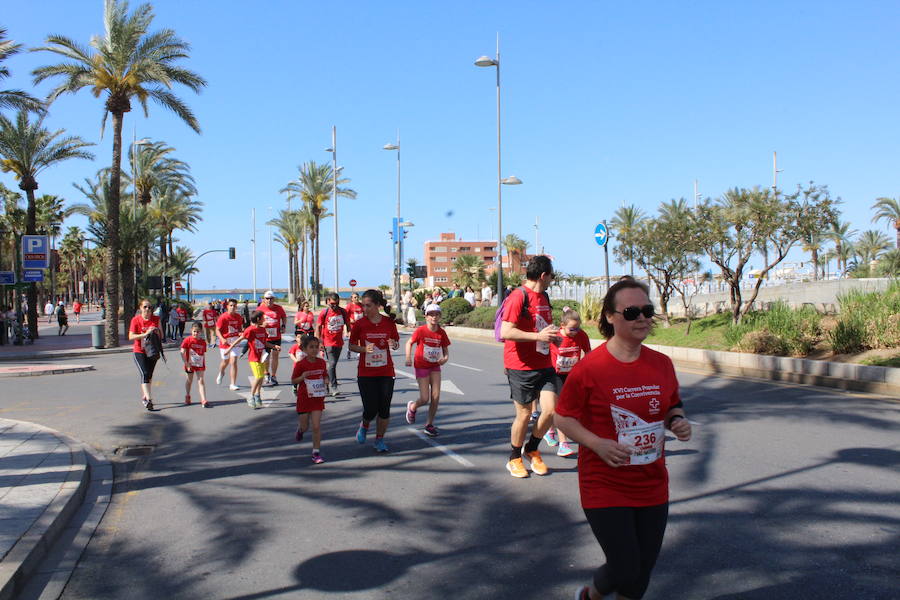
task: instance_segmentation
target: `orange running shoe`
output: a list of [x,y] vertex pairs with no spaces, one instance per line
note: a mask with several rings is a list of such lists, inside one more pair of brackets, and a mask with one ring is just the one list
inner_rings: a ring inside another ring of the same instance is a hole
[[531,470],[536,474],[542,476],[548,474],[549,470],[545,463],[543,461],[539,450],[535,450],[531,452],[525,452],[524,454],[529,460],[531,464]]
[[521,457],[515,459],[509,460],[506,467],[509,472],[511,476],[518,478],[526,478],[530,476],[524,465]]

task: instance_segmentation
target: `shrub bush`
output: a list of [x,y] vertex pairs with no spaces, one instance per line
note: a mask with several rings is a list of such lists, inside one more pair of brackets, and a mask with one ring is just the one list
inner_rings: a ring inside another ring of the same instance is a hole
[[451,298],[441,302],[442,316],[442,322],[449,324],[455,324],[460,316],[473,311],[473,307],[463,298]]
[[747,331],[735,347],[738,351],[752,353],[782,356],[787,354],[787,345],[782,339],[765,328]]
[[458,317],[454,324],[469,327],[487,329],[493,329],[497,310],[497,307],[483,306],[475,309]]
[[865,292],[854,290],[838,296],[840,311],[837,324],[827,336],[835,353],[851,353],[870,349],[900,347],[900,282],[894,280],[884,292]]
[[[776,355],[806,356],[821,337],[821,316],[811,307],[806,306],[800,309],[792,309],[784,302],[775,302],[768,311],[758,311],[746,314],[740,325],[729,327],[724,336],[726,343],[740,351],[760,353],[776,353],[770,350],[762,351],[751,348],[770,348],[778,351]],[[752,337],[750,333],[761,333]]]

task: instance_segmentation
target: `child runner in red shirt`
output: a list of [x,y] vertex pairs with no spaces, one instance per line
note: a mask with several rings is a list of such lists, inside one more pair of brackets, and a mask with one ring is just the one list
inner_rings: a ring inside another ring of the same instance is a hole
[[296,410],[298,414],[298,428],[295,435],[295,440],[301,442],[311,423],[313,434],[312,463],[321,464],[324,460],[320,453],[321,439],[321,430],[320,426],[328,380],[327,364],[319,355],[319,340],[313,336],[303,336],[301,343],[302,352],[306,355],[294,364],[292,374],[291,383],[297,386],[297,399]]
[[[360,303],[359,295],[354,291],[351,295],[350,302],[347,304],[345,309],[349,317],[350,326],[364,316],[363,309]],[[352,358],[352,354],[348,346],[347,358],[348,360]]]
[[[564,307],[559,333],[561,338],[558,343],[551,341],[551,356],[554,367],[563,385],[568,375],[581,358],[582,354],[587,355],[591,350],[590,341],[586,333],[581,328],[581,318],[578,312],[568,307]],[[544,436],[545,442],[552,447],[559,445],[557,455],[563,457],[576,457],[578,452],[577,444],[571,443],[564,434],[551,427]]]
[[218,317],[218,312],[213,307],[213,301],[210,301],[207,307],[203,309],[201,313],[205,334],[205,338],[208,346],[213,347],[215,346],[216,338],[216,325]]
[[[406,366],[414,366],[419,390],[419,399],[407,403],[406,419],[409,424],[415,423],[417,407],[430,403],[427,423],[423,431],[428,435],[435,438],[439,433],[433,424],[439,402],[441,382],[441,366],[449,360],[448,348],[450,341],[446,333],[440,326],[441,309],[439,305],[425,306],[426,324],[416,329],[406,344]],[[417,346],[413,363],[412,352],[413,344]]]
[[206,397],[205,382],[204,376],[205,372],[205,354],[207,350],[207,343],[203,338],[203,328],[200,323],[195,321],[191,328],[191,335],[182,341],[180,352],[184,363],[184,370],[186,375],[185,390],[185,404],[191,404],[191,388],[195,373],[201,400],[201,405],[204,409],[209,407]]
[[256,409],[263,408],[260,392],[266,372],[265,354],[267,349],[276,349],[280,350],[280,346],[271,343],[267,338],[267,332],[263,326],[264,318],[263,312],[259,310],[254,310],[250,317],[251,325],[245,329],[236,341],[221,350],[227,352],[242,339],[248,339],[248,361],[254,380],[251,386],[251,391],[247,401],[249,407]]

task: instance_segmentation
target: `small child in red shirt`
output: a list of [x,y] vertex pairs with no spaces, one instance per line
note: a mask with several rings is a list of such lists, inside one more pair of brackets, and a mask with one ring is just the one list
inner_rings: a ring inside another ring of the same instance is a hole
[[261,389],[266,370],[266,364],[267,350],[272,349],[280,350],[280,345],[272,344],[267,338],[266,330],[263,326],[264,312],[255,309],[251,314],[250,319],[251,325],[244,330],[239,338],[235,339],[231,344],[221,348],[222,352],[226,354],[243,339],[248,339],[248,361],[254,380],[247,400],[248,406],[254,409],[262,409]]
[[311,458],[313,463],[320,464],[325,461],[320,452],[321,440],[321,416],[324,409],[324,401],[328,384],[327,362],[319,356],[320,342],[315,336],[304,336],[300,342],[303,358],[295,362],[292,373],[291,383],[297,386],[297,392],[296,411],[298,415],[298,428],[295,435],[295,440],[301,442],[305,433],[312,426],[313,445]]
[[[581,327],[581,318],[579,313],[573,309],[565,307],[562,314],[559,343],[551,342],[550,346],[552,362],[557,373],[563,384],[574,366],[582,358],[582,353],[586,356],[591,350],[590,341],[587,335]],[[550,427],[544,437],[545,442],[551,447],[558,446],[557,456],[576,458],[579,450],[577,444],[568,440],[565,435],[554,427]]]
[[[446,333],[440,326],[441,309],[439,305],[433,304],[425,307],[426,324],[416,329],[406,344],[406,366],[414,366],[419,390],[419,399],[407,403],[406,421],[410,424],[414,423],[418,407],[429,404],[428,420],[423,432],[434,438],[438,435],[438,430],[433,424],[439,404],[441,381],[441,366],[449,360],[448,348],[450,341]],[[412,357],[412,345],[417,345],[414,361]]]
[[199,322],[193,322],[190,335],[182,341],[180,352],[183,360],[186,377],[185,388],[185,405],[191,404],[191,389],[195,374],[203,408],[208,408],[209,404],[206,397],[205,381],[204,377],[205,369],[205,354],[207,350],[207,342],[203,339],[202,326]]

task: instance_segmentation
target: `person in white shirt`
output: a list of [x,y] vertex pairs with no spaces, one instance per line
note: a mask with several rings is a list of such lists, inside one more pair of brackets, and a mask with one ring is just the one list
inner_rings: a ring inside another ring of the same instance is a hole
[[491,306],[492,293],[491,289],[485,281],[481,290],[481,306]]
[[471,287],[467,286],[463,298],[474,308],[476,304],[476,297],[474,291]]

